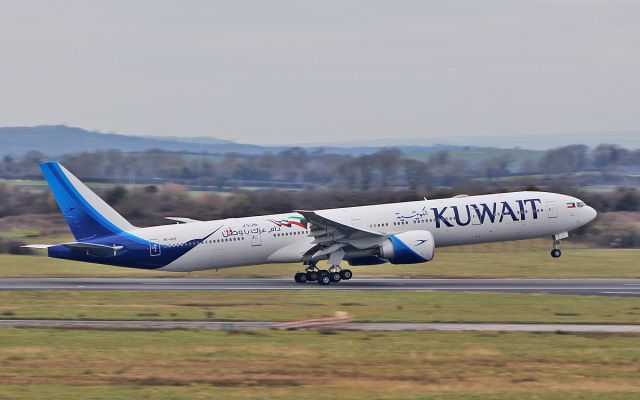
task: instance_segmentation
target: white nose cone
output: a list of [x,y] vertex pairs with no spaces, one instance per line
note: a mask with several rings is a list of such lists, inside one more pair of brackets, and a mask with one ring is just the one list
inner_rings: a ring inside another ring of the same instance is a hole
[[585,222],[587,223],[590,222],[595,219],[597,215],[597,211],[593,208],[589,206],[585,209],[586,220],[585,218]]

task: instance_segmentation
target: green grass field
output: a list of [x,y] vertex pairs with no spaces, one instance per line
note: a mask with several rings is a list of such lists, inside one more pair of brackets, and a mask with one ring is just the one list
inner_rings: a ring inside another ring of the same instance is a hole
[[639,365],[640,361],[640,335],[494,333],[388,332],[337,332],[331,333],[288,331],[227,332],[211,331],[104,331],[25,329],[2,329],[0,333],[0,399],[232,399],[237,398],[282,399],[466,399],[532,399],[540,400],[603,399],[634,400],[640,397]]
[[[640,335],[429,332],[305,332],[273,331],[240,332],[198,331],[152,331],[0,329],[0,399],[226,399],[243,398],[276,399],[359,399],[558,400],[599,399],[628,400],[640,398]],[[640,304],[637,298],[524,294],[403,291],[0,291],[0,319],[54,318],[59,319],[200,320],[236,321],[249,320],[287,321],[347,311],[359,322],[471,322],[640,323]],[[353,267],[356,276],[588,278],[640,278],[640,250],[591,250],[568,247],[559,261],[549,257],[545,242],[525,242],[438,250],[435,262],[420,265]],[[0,255],[0,277],[193,277],[288,276],[297,270],[299,265],[269,265],[185,274],[165,273],[70,262],[35,256]]]
[[0,319],[97,319],[156,320],[203,320],[236,321],[251,320],[284,321],[330,315],[337,311],[348,311],[358,322],[499,322],[582,323],[640,323],[640,302],[638,298],[622,297],[522,294],[430,292],[423,291],[0,291]]
[[[478,250],[472,248],[450,248],[437,251],[435,259],[429,263],[414,265],[395,265],[387,264],[376,266],[352,267],[355,277],[422,277],[483,278],[640,278],[640,250],[568,249],[564,251],[561,259],[554,259],[549,256],[547,249],[516,249],[507,246],[502,252],[499,245]],[[278,264],[205,271],[186,274],[151,271],[114,267],[52,259],[36,256],[22,256],[0,255],[0,277],[256,277],[291,277],[302,266],[297,264]]]

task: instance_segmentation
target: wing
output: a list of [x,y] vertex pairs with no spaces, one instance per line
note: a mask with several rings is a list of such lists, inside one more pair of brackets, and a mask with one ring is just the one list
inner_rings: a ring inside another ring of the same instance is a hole
[[175,221],[179,223],[189,223],[202,222],[202,221],[189,218],[177,217],[165,217],[165,219]]
[[339,254],[340,261],[344,253],[344,248],[350,246],[360,250],[373,249],[379,246],[387,239],[387,235],[381,233],[347,225],[325,216],[316,211],[302,210],[294,211],[303,215],[310,225],[310,235],[315,239],[312,243],[316,245],[304,254],[304,258],[308,260],[317,259],[335,254]]

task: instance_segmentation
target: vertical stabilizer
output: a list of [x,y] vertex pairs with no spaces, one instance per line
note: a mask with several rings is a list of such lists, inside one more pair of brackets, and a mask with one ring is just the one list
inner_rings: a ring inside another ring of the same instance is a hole
[[67,222],[74,236],[78,240],[119,234],[136,228],[100,198],[77,178],[57,162],[49,162],[39,165],[51,189],[63,215]]

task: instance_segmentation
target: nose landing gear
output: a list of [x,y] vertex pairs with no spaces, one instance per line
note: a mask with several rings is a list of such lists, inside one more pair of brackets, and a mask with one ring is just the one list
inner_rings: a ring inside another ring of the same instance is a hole
[[561,240],[554,240],[553,248],[550,254],[554,258],[559,258],[562,254],[561,250],[559,249],[560,241]]

